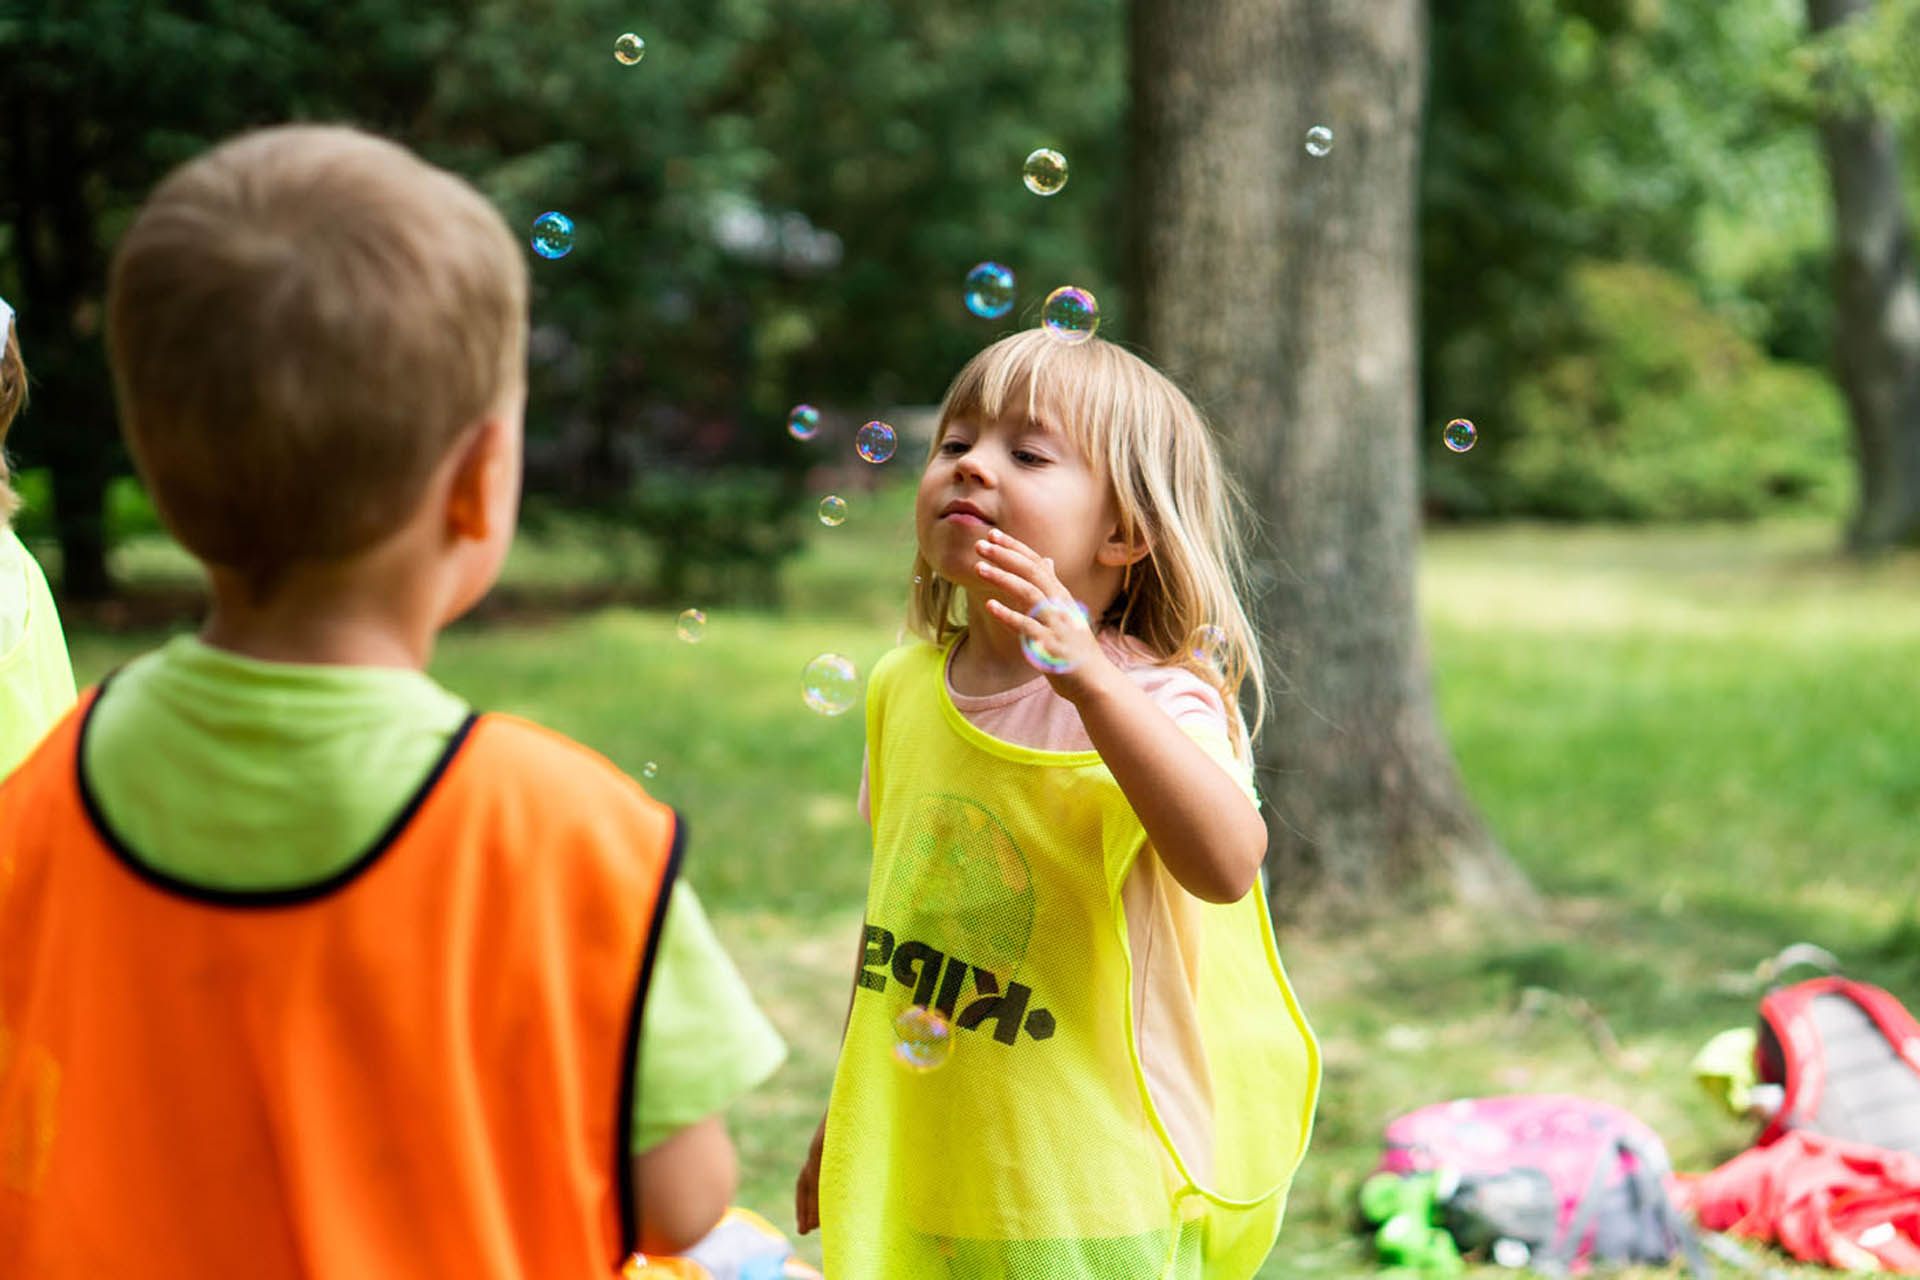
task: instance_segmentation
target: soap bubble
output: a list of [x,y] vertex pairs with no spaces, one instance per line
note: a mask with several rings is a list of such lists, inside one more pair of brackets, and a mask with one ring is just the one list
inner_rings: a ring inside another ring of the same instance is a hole
[[639,35],[629,32],[621,35],[615,40],[614,53],[617,60],[624,65],[634,65],[641,61],[645,53],[645,42]]
[[1224,669],[1227,655],[1227,639],[1225,631],[1217,625],[1207,624],[1196,628],[1190,640],[1190,651],[1195,659],[1204,665],[1217,670]]
[[539,216],[533,224],[531,243],[536,253],[547,259],[557,259],[564,256],[572,250],[574,242],[574,222],[565,215],[556,211],[550,211]]
[[903,1011],[894,1021],[894,1057],[901,1065],[917,1073],[929,1072],[950,1060],[953,1048],[953,1032],[949,1021],[938,1009],[915,1005]]
[[794,406],[790,411],[788,419],[788,433],[796,439],[804,441],[813,439],[819,430],[820,411],[812,405],[803,403]]
[[1477,429],[1471,421],[1464,419],[1454,419],[1447,424],[1443,432],[1443,440],[1447,448],[1455,452],[1464,452],[1471,449],[1477,441]]
[[1306,137],[1306,149],[1311,156],[1322,157],[1330,152],[1333,140],[1332,130],[1325,126],[1316,125],[1308,129]]
[[829,653],[819,655],[807,664],[803,672],[802,697],[808,707],[822,715],[837,716],[849,710],[857,698],[857,672],[853,660],[841,655]]
[[1045,301],[1042,311],[1043,326],[1052,337],[1070,344],[1078,344],[1092,337],[1099,323],[1098,303],[1092,292],[1073,286],[1064,286],[1054,290]]
[[845,520],[847,512],[847,502],[836,495],[829,495],[821,500],[818,510],[819,519],[822,524],[831,527],[838,526]]
[[1061,153],[1050,148],[1039,148],[1029,154],[1023,165],[1023,180],[1028,189],[1037,195],[1051,196],[1059,192],[1067,182],[1068,166],[1066,159]]
[[690,608],[683,611],[678,617],[676,624],[676,633],[681,640],[690,644],[699,643],[704,637],[707,620],[705,613],[697,608]]
[[1015,277],[1010,268],[988,260],[973,267],[966,277],[965,306],[976,316],[991,319],[1005,315],[1012,307],[1015,299]]
[[656,776],[658,772],[658,766],[656,761],[647,761],[643,767],[643,777],[650,779]]
[[[1074,670],[1078,663],[1065,654],[1056,654],[1045,648],[1041,642],[1023,632],[1020,641],[1022,653],[1030,665],[1047,674],[1062,674]],[[1073,601],[1044,599],[1029,609],[1028,616],[1043,623],[1056,616],[1072,619],[1082,628],[1090,628],[1089,616],[1085,606]]]
[[880,421],[869,421],[856,432],[856,449],[860,457],[872,464],[884,463],[894,454],[897,442],[895,430],[889,425]]

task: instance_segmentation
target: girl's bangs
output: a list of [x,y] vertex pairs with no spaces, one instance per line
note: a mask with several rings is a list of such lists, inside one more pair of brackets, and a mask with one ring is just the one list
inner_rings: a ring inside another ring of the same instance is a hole
[[955,378],[943,405],[939,425],[940,435],[953,420],[964,417],[999,418],[1012,409],[1070,442],[1082,455],[1097,462],[1092,426],[1111,417],[1111,394],[1101,395],[1100,360],[1093,341],[1070,346],[1035,328],[1004,338],[974,356]]

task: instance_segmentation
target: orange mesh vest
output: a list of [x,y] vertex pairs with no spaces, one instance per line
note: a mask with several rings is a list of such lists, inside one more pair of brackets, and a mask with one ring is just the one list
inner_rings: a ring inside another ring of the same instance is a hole
[[577,1277],[613,1275],[634,1245],[629,1151],[634,1042],[656,933],[679,856],[676,817],[599,756],[559,735],[504,715],[469,718],[411,802],[366,855],[322,884],[285,892],[197,890],[151,870],[117,842],[88,795],[77,765],[90,695],[0,789],[0,1272],[18,1276],[206,1280],[210,1277]]

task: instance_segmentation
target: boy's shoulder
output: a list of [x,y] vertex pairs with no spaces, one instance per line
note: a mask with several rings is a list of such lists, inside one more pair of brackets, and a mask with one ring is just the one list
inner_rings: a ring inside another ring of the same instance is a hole
[[502,757],[497,767],[507,770],[517,789],[560,796],[594,792],[640,800],[651,800],[640,783],[600,752],[547,726],[507,712],[486,712],[476,715],[470,734],[490,756]]

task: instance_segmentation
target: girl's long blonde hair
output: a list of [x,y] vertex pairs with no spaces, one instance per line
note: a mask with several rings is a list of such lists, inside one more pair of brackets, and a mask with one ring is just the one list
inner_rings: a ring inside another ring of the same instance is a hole
[[[1145,539],[1150,552],[1128,570],[1122,589],[1098,624],[1139,640],[1162,664],[1190,669],[1219,690],[1234,721],[1238,750],[1248,750],[1238,713],[1243,686],[1251,681],[1256,736],[1265,713],[1266,693],[1258,639],[1237,594],[1246,570],[1241,503],[1200,413],[1170,380],[1129,351],[1096,338],[1070,346],[1035,328],[1006,337],[977,354],[956,376],[941,406],[933,450],[956,416],[998,417],[1023,390],[1027,415],[1061,432],[1113,487],[1126,540]],[[937,575],[922,555],[916,553],[908,623],[915,633],[939,645],[965,628],[966,616],[962,590]],[[1202,641],[1211,626],[1217,645]]]
[[27,375],[17,339],[17,315],[9,325],[0,346],[0,530],[7,528],[20,503],[11,483],[11,471],[4,450],[5,440],[11,425],[28,398]]

